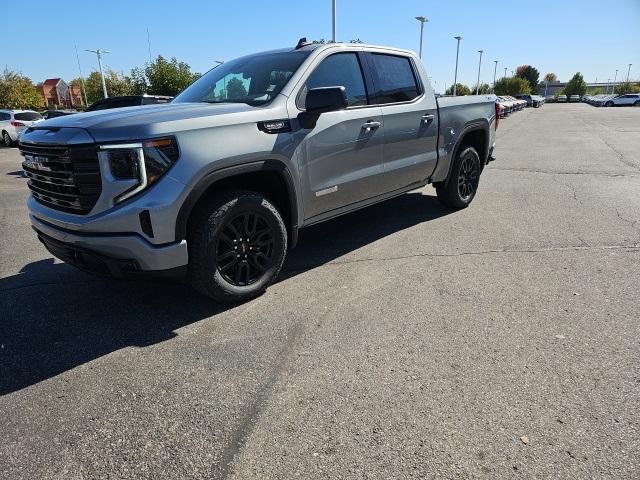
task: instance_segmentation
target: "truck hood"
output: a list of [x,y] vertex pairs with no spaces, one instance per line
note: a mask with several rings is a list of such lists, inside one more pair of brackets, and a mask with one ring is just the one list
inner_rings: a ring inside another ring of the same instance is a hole
[[254,107],[241,103],[210,104],[206,103],[170,103],[165,104],[128,107],[81,113],[56,118],[37,123],[34,128],[41,129],[81,128],[89,132],[97,142],[112,141],[122,141],[152,137],[158,135],[175,133],[186,130],[192,130],[261,120],[265,118],[273,118],[269,113],[274,107]]

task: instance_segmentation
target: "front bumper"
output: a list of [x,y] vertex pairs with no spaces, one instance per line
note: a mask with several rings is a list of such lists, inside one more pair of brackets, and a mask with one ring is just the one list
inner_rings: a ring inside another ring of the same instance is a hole
[[140,235],[136,234],[82,233],[68,230],[53,225],[30,214],[31,223],[40,240],[54,256],[83,270],[95,273],[112,275],[117,277],[132,276],[142,273],[154,273],[159,275],[184,269],[188,262],[187,244],[185,240],[169,244],[155,245],[150,243]]

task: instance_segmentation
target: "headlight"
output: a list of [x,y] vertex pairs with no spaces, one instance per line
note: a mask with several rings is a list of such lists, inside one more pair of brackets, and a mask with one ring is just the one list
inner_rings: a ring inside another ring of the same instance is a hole
[[111,144],[99,146],[106,156],[110,172],[115,181],[127,181],[131,186],[114,198],[114,204],[129,198],[147,188],[157,181],[178,159],[179,153],[177,143],[173,137],[145,140],[140,142],[121,144]]

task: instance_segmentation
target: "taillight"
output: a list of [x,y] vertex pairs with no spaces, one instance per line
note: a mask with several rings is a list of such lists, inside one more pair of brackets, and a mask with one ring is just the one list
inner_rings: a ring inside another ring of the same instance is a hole
[[24,127],[25,125],[24,123],[17,121],[13,120],[15,121],[11,121],[11,125],[15,127]]
[[499,103],[497,101],[495,104],[495,109],[496,119],[495,126],[496,130],[498,129],[501,111],[501,107]]

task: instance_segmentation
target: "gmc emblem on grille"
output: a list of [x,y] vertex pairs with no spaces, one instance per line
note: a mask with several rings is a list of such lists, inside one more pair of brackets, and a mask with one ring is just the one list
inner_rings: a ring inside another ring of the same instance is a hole
[[46,157],[37,156],[33,155],[24,155],[24,164],[28,167],[37,170],[47,171],[51,171],[51,168],[46,165],[47,159]]

